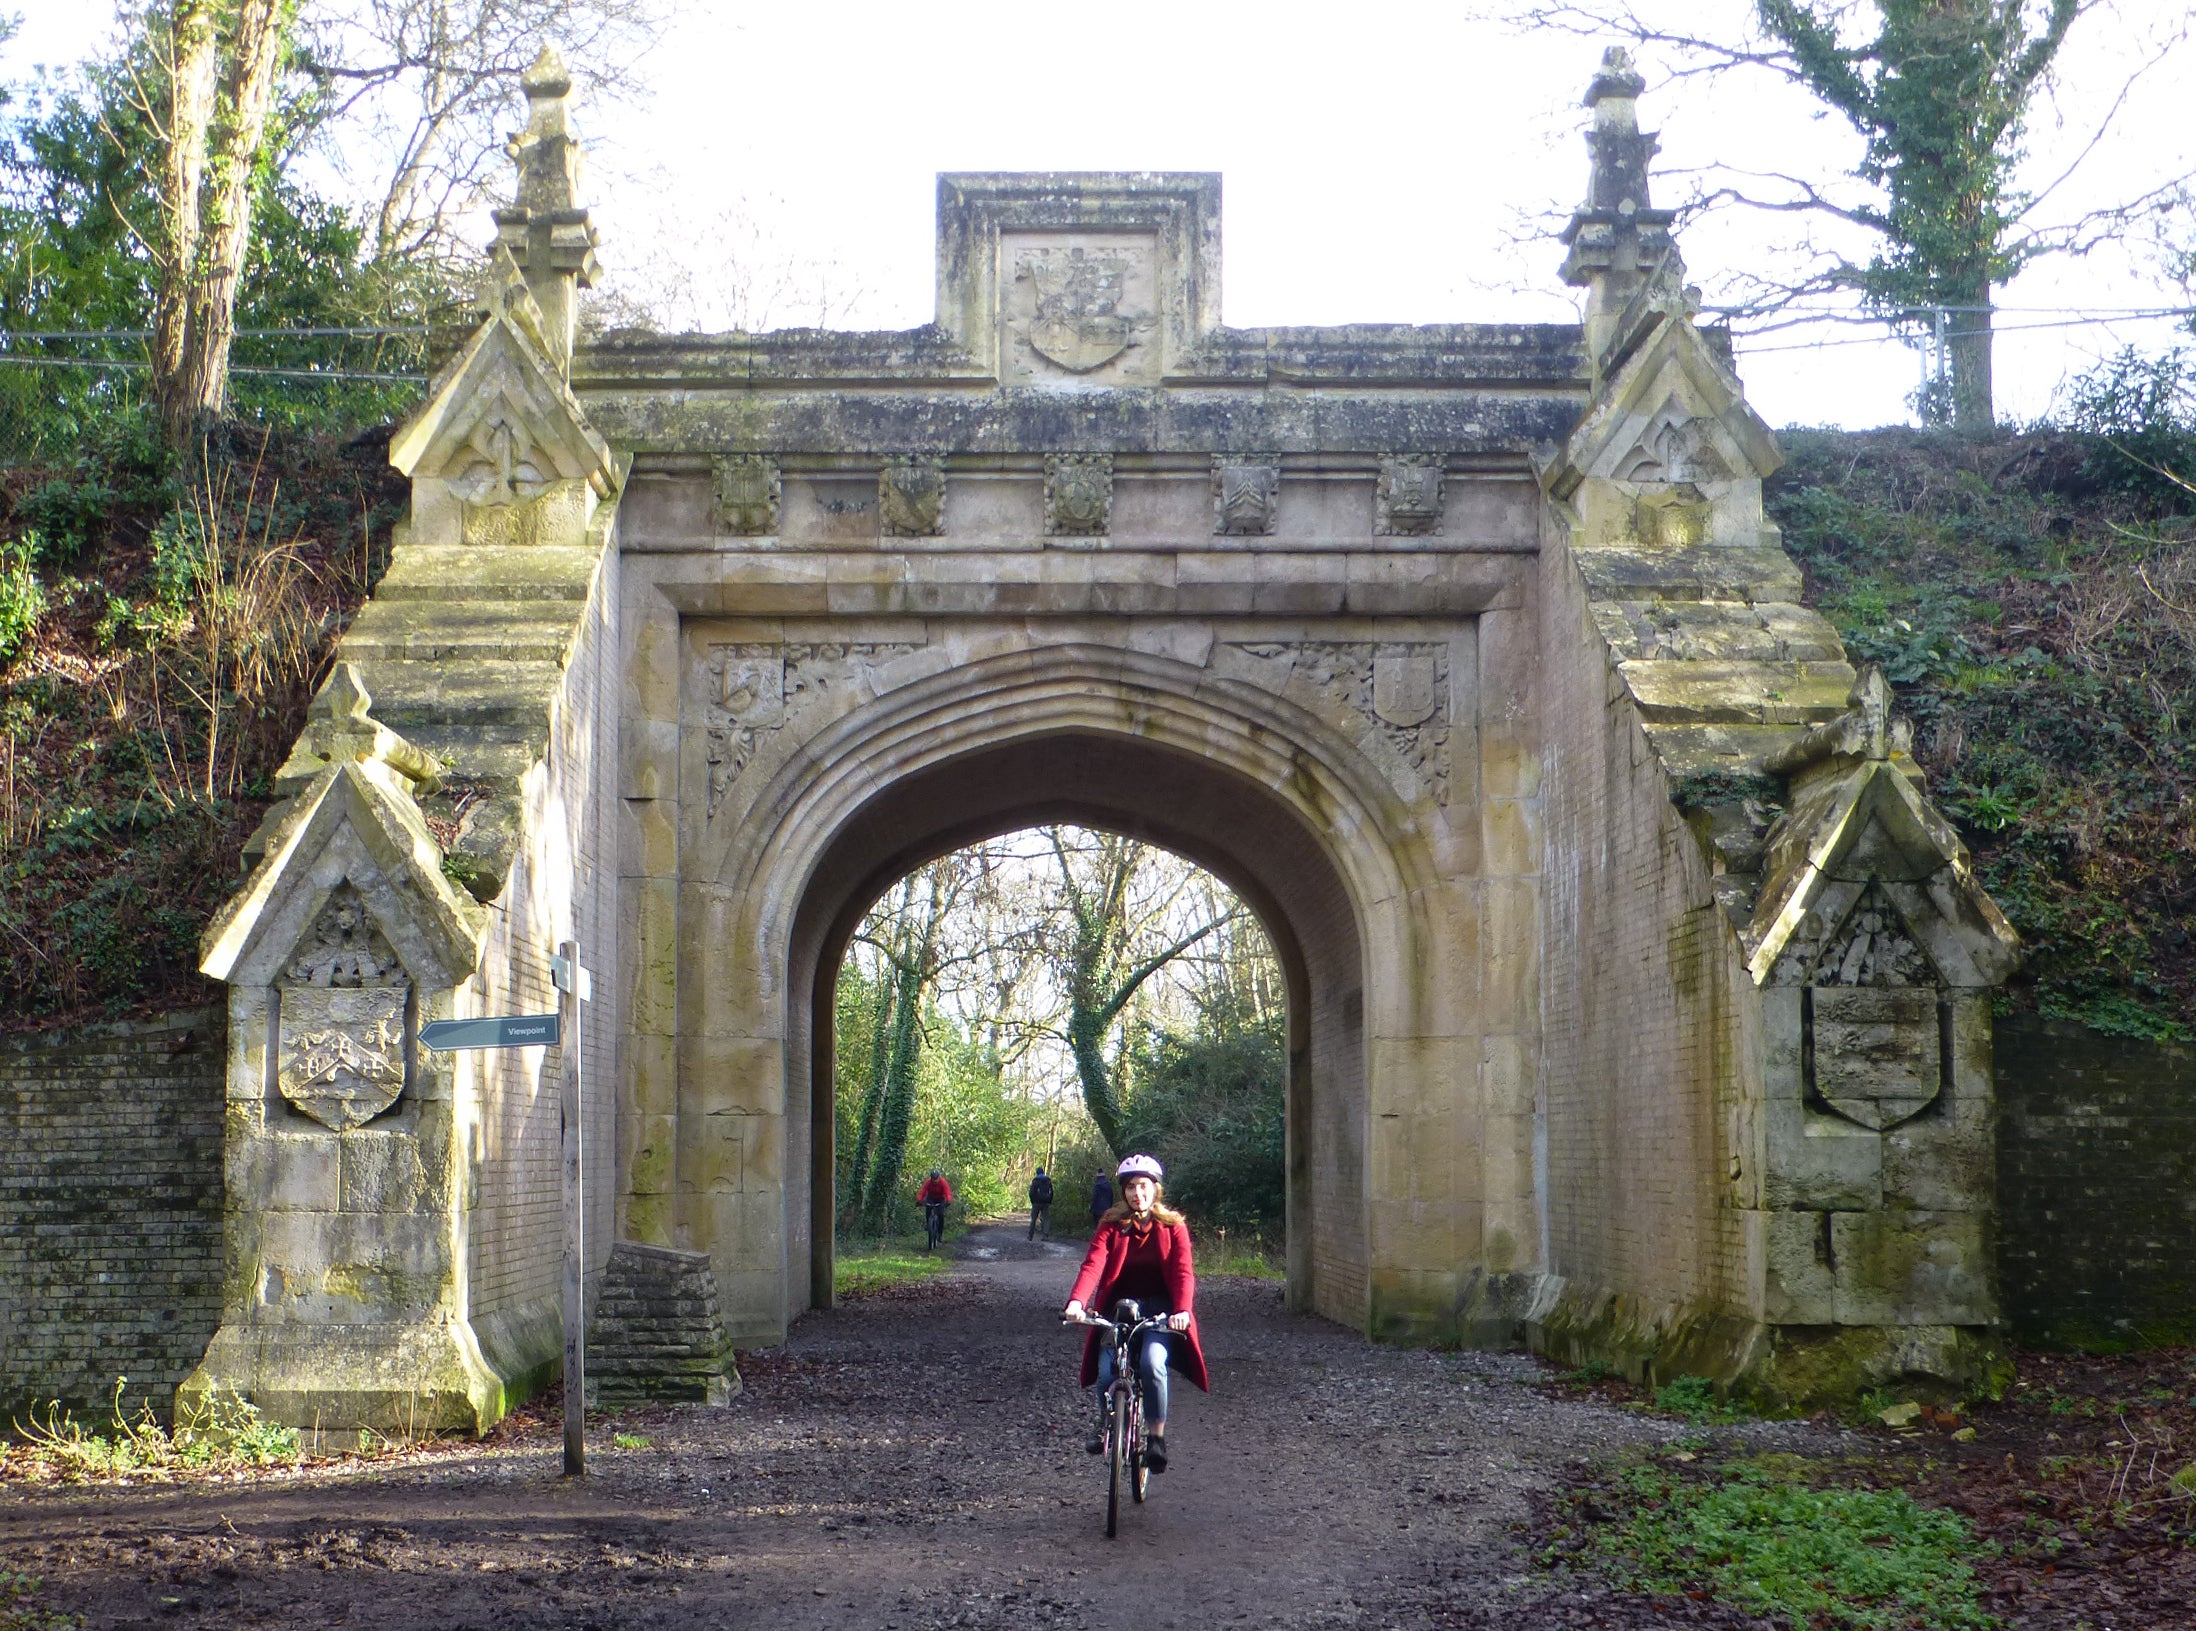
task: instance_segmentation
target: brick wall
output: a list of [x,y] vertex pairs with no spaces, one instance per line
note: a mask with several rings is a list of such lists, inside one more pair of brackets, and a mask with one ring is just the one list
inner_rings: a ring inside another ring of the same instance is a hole
[[[558,1005],[547,962],[568,923],[594,976],[583,1027],[589,1263],[597,1276],[609,1253],[615,1224],[614,1115],[622,981],[617,938],[616,736],[621,680],[614,635],[619,563],[614,539],[596,579],[556,704],[550,753],[530,799],[529,837],[497,902],[484,976],[486,1012],[549,1013]],[[468,1269],[470,1311],[485,1350],[507,1379],[562,1351],[553,1312],[560,1293],[563,1242],[560,1065],[558,1051],[524,1049],[477,1054],[481,1077],[477,1199],[470,1223]]]
[[2196,1341],[2196,1049],[2102,1036],[2078,1025],[2023,1016],[1998,1022],[1996,1048],[1999,1114],[2000,1268],[2004,1312],[2018,1342],[2040,1346],[2101,1346]]
[[165,1416],[176,1385],[195,1366],[219,1322],[222,1248],[223,1015],[210,1009],[0,1040],[0,1419],[20,1416],[28,1404],[58,1398],[95,1425],[103,1423],[116,1376],[128,1377],[130,1402],[147,1398]]
[[1755,1063],[1746,993],[1735,990],[1734,939],[1713,900],[1707,864],[1670,801],[1660,765],[1587,608],[1583,585],[1566,549],[1552,546],[1544,555],[1543,728],[1545,734],[1546,944],[1543,1123],[1539,1137],[1547,1267],[1580,1291],[1622,1291],[1649,1321],[1690,1306],[1744,1303],[1742,1220],[1723,1202],[1720,1179],[1730,1159],[1725,1107]]

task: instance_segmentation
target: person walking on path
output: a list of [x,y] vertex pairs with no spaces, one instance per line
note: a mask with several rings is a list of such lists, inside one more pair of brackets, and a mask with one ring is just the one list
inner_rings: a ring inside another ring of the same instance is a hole
[[926,1233],[925,1251],[932,1249],[941,1242],[946,1212],[954,1198],[953,1190],[940,1169],[932,1169],[916,1196],[924,1209]]
[[1049,1239],[1049,1212],[1055,1196],[1054,1183],[1044,1167],[1039,1166],[1029,1187],[1028,1194],[1031,1210],[1029,1238],[1033,1240],[1043,1235]]
[[1106,1173],[1101,1172],[1096,1175],[1090,1197],[1090,1215],[1092,1227],[1097,1228],[1115,1203],[1115,1193],[1112,1181]]
[[[1142,1330],[1133,1359],[1141,1379],[1147,1428],[1146,1461],[1152,1473],[1165,1472],[1168,1462],[1166,1435],[1170,1359],[1179,1358],[1184,1374],[1202,1390],[1211,1391],[1194,1317],[1195,1279],[1190,1236],[1183,1214],[1163,1204],[1163,1167],[1150,1155],[1132,1154],[1118,1168],[1121,1199],[1100,1221],[1062,1313],[1067,1322],[1082,1322],[1088,1308],[1108,1317],[1123,1298],[1136,1301],[1144,1318],[1165,1322]],[[1115,1346],[1094,1327],[1086,1332],[1081,1384],[1096,1384],[1101,1411],[1113,1380]],[[1085,1442],[1093,1454],[1103,1451],[1102,1428]]]

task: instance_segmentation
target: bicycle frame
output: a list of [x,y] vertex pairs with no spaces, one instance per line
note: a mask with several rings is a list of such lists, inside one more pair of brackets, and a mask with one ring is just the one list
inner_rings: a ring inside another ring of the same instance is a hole
[[[1145,1455],[1142,1377],[1134,1358],[1140,1337],[1151,1329],[1163,1334],[1171,1329],[1164,1315],[1147,1317],[1137,1310],[1134,1318],[1119,1322],[1086,1313],[1080,1321],[1068,1321],[1101,1330],[1114,1345],[1114,1378],[1102,1409],[1101,1430],[1108,1470],[1107,1537],[1116,1536],[1120,1486],[1125,1472],[1133,1501],[1140,1504],[1145,1499],[1149,1476]],[[1133,1302],[1123,1302],[1114,1312],[1137,1308]]]

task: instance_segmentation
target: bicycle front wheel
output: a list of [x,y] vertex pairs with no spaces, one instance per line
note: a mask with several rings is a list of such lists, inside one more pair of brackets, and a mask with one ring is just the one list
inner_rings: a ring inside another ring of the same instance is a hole
[[1140,1398],[1131,1403],[1132,1443],[1130,1452],[1131,1488],[1133,1499],[1138,1505],[1145,1501],[1150,1474],[1145,1452],[1146,1438]]
[[1108,1538],[1116,1537],[1120,1497],[1129,1466],[1130,1403],[1127,1389],[1116,1387],[1112,1399],[1108,1434],[1109,1462],[1106,1532]]

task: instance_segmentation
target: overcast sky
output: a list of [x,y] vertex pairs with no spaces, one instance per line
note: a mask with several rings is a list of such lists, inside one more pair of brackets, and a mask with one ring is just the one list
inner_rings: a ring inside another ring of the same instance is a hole
[[[1572,207],[1585,183],[1581,93],[1599,55],[1593,41],[1472,20],[1461,6],[1370,0],[1312,11],[1210,0],[1058,6],[970,1],[685,6],[652,61],[646,106],[580,111],[609,281],[707,327],[743,310],[778,323],[811,321],[819,297],[842,327],[909,327],[932,316],[934,174],[949,169],[1211,169],[1224,173],[1225,320],[1238,325],[1364,321],[1572,320],[1576,307],[1536,218]],[[2108,245],[2085,259],[2040,263],[2001,293],[2000,412],[2026,419],[2045,412],[2065,378],[2123,344],[2170,345],[2176,325],[2159,319],[2059,327],[2076,314],[2039,308],[2131,308],[2178,301],[2138,245]],[[1851,131],[1768,79],[1666,85],[1651,54],[1642,122],[1664,133],[1662,168],[1673,173],[1719,160],[1753,169],[1834,175],[1858,156]],[[1864,327],[1769,335],[1740,347],[1751,398],[1771,422],[1867,425],[1904,420],[1918,360]],[[2040,190],[2081,153],[2106,106],[2188,10],[2176,0],[2110,0],[2075,26],[2052,92],[2030,121],[2030,188]],[[2185,101],[2196,57],[2186,42],[2135,83],[2110,134],[2042,206],[2062,220],[2196,165]],[[1777,265],[1800,233],[1791,217],[1735,215],[1696,224],[1682,242],[1693,275],[1714,296],[1723,270]],[[82,57],[112,31],[111,6],[35,0],[0,67],[9,76]],[[1736,28],[1745,0],[1644,0],[1696,29]],[[762,266],[743,283],[727,267]]]

